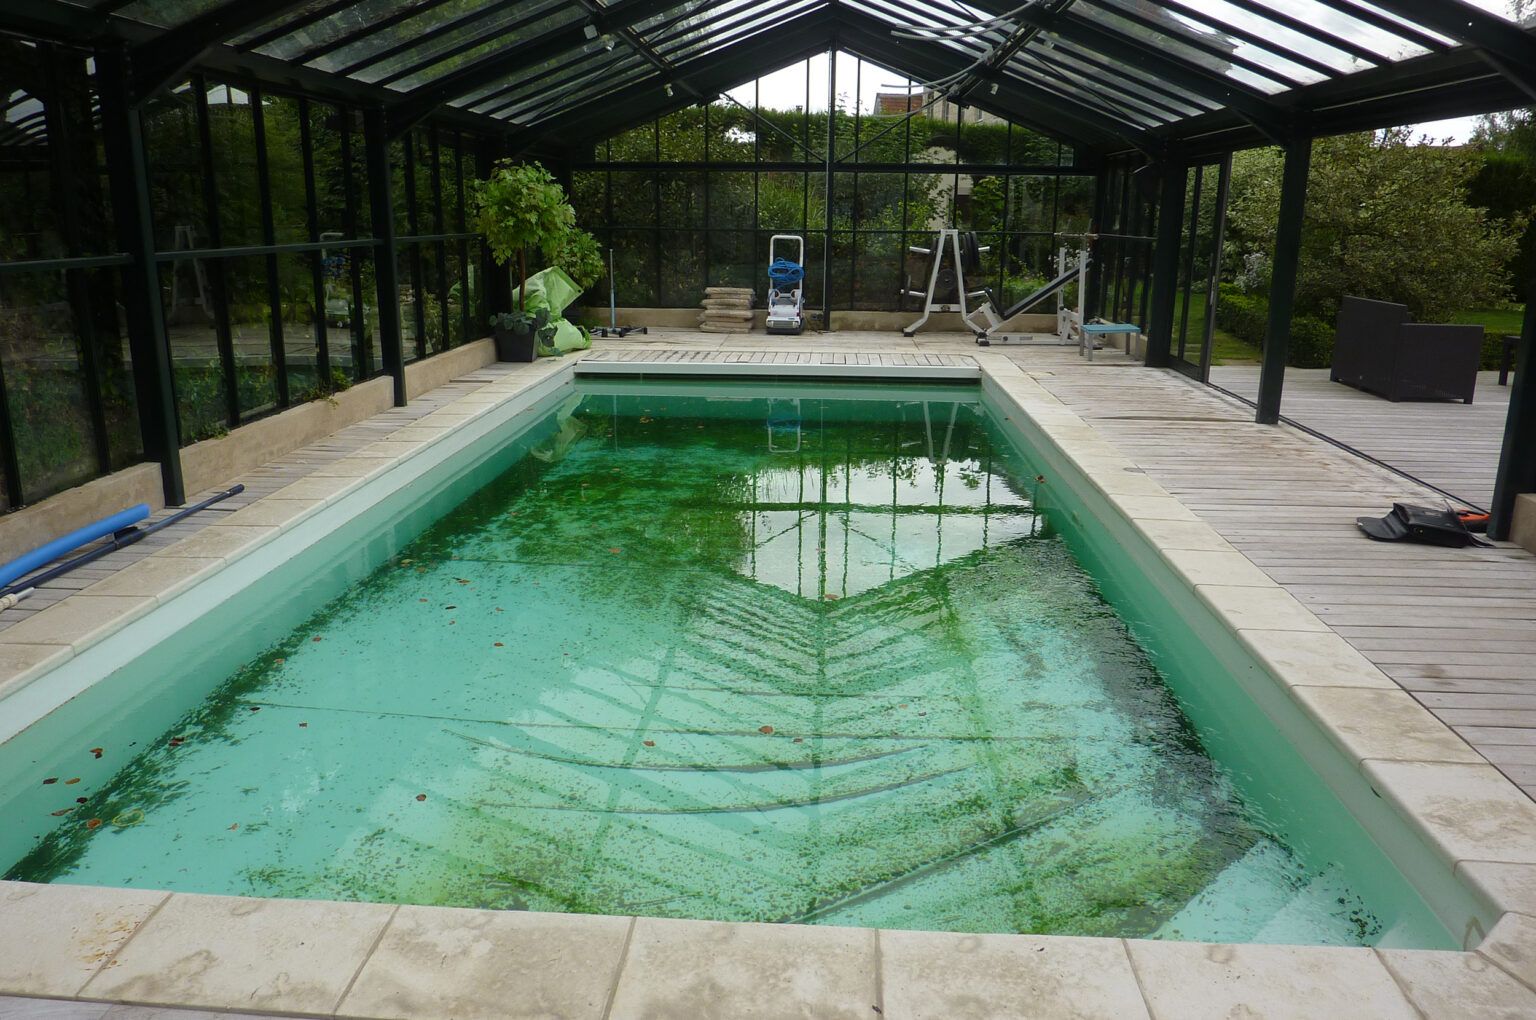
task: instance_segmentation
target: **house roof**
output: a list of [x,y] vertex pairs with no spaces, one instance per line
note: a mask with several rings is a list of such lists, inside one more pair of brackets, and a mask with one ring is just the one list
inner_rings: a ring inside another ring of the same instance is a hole
[[440,115],[506,134],[514,147],[548,142],[557,134],[610,132],[691,103],[833,46],[949,91],[951,97],[1097,151],[1222,150],[1296,137],[1456,116],[1536,103],[1536,19],[1517,21],[1505,0],[1216,0],[871,0],[142,0],[5,0],[0,27],[68,41],[127,47],[137,99],[166,88],[195,65],[385,108],[395,130]]

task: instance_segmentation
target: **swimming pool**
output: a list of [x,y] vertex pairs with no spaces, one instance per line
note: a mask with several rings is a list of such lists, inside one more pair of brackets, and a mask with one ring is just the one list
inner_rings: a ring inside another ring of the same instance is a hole
[[[317,553],[291,560],[34,726],[4,748],[7,877],[243,894],[940,929],[1440,947],[1456,941],[1361,827],[1228,675],[1214,638],[1177,622],[1191,612],[1146,577],[1057,464],[975,388],[610,382],[564,385],[519,418],[355,517]],[[78,770],[52,747],[102,749]]]

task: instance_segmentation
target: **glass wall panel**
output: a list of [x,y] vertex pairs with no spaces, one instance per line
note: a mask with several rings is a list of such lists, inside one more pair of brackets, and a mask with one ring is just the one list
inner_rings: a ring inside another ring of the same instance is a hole
[[228,310],[235,365],[235,377],[240,421],[245,421],[278,408],[277,378],[272,356],[273,320],[269,299],[267,261],[264,256],[248,256],[222,260],[229,301]]
[[298,100],[282,96],[264,95],[262,104],[269,186],[276,243],[294,243],[308,241],[307,202],[308,191],[305,173],[301,135],[301,108]]
[[4,377],[11,429],[20,470],[20,487],[29,502],[92,478],[98,471],[98,459],[78,341],[79,333],[63,274],[18,273],[0,275],[0,371]]
[[211,142],[211,169],[217,197],[220,244],[226,246],[263,244],[263,237],[254,127],[250,91],[210,81],[206,84],[208,131]]

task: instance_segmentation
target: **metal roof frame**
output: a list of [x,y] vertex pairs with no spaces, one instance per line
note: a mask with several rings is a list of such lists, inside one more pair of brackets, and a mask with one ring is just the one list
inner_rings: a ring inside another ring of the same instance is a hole
[[[1191,0],[1130,4],[1117,0],[1043,0],[1019,10],[1017,0],[807,0],[800,11],[761,0],[574,0],[580,15],[561,22],[562,5],[527,5],[511,0],[419,0],[357,25],[357,0],[228,0],[165,28],[127,18],[131,0],[106,0],[90,6],[65,0],[7,0],[0,11],[0,30],[124,54],[131,72],[129,99],[137,104],[195,69],[257,86],[385,111],[393,135],[434,116],[467,130],[505,135],[515,146],[553,137],[552,118],[614,131],[715,94],[783,63],[758,36],[769,27],[800,54],[840,48],[919,80],[950,78],[949,96],[1103,156],[1122,151],[1209,153],[1327,133],[1528,105],[1536,98],[1536,28],[1488,12],[1464,0],[1309,0],[1312,9],[1338,15],[1308,20],[1296,7],[1259,0],[1224,0],[1219,10]],[[415,52],[421,55],[380,75],[368,73]],[[901,29],[928,30],[931,38],[892,37]],[[345,52],[332,70],[315,62]],[[547,17],[551,25],[529,37],[528,29]]]

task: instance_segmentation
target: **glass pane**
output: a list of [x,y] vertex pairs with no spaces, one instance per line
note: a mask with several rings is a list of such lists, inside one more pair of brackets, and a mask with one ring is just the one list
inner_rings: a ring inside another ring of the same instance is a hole
[[224,368],[219,355],[218,335],[213,317],[212,278],[217,269],[206,260],[187,257],[159,265],[159,277],[168,341],[173,368],[174,388],[182,446],[225,434],[230,423]]
[[290,403],[296,405],[330,392],[319,372],[320,322],[315,313],[313,277],[313,264],[318,255],[302,254],[283,254],[278,257],[283,335]]
[[[1260,91],[1271,94],[1285,91],[1289,85],[1284,81],[1263,76],[1187,44],[1176,37],[1177,27],[1165,32],[1144,27],[1106,9],[1080,2],[1073,7],[1073,13],[1143,45],[1162,51],[1168,55],[1224,75]],[[1107,3],[1113,0],[1100,0]]]
[[221,6],[226,0],[131,0],[115,13],[119,16],[161,27],[175,27]]
[[213,176],[217,191],[220,234],[219,243],[224,246],[263,244],[259,181],[250,93],[238,88],[210,82],[207,87],[209,130],[212,142]]
[[642,172],[628,172],[614,171],[612,175],[611,192],[613,211],[612,225],[623,227],[652,226],[656,224],[656,200],[654,188],[654,175]]
[[307,195],[300,127],[300,106],[297,100],[278,96],[262,96],[262,107],[267,156],[269,187],[277,244],[308,241]]
[[[386,30],[378,28],[379,24],[396,15],[436,0],[359,0],[325,19],[294,31],[258,48],[257,52],[284,60],[296,60],[312,48],[332,44],[353,33],[375,29],[380,49],[389,43]],[[247,37],[252,38],[266,31],[265,26]]]
[[1158,6],[1151,9],[1137,5],[1133,0],[1094,0],[1098,3],[1150,19],[1176,37],[1200,45],[1208,51],[1213,49],[1253,63],[1283,79],[1305,85],[1326,79],[1326,75],[1289,59],[1280,52],[1233,35],[1212,22],[1216,19],[1187,14],[1168,7]]
[[647,122],[613,137],[610,141],[610,159],[614,161],[645,162],[655,161],[657,157],[657,139],[654,122]]
[[666,226],[676,228],[705,226],[704,173],[670,173],[659,175],[661,202],[661,223]]
[[277,382],[272,360],[272,329],[266,258],[262,256],[248,256],[222,260],[229,302],[230,331],[234,351],[240,419],[244,421],[277,409]]
[[663,271],[661,275],[661,307],[697,308],[703,299],[705,244],[704,234],[698,231],[666,230],[661,235],[662,250],[665,254]]
[[30,503],[95,476],[98,465],[80,357],[76,313],[72,307],[64,274],[0,274],[0,369],[4,375],[23,498]]
[[652,307],[657,305],[659,285],[657,274],[658,263],[654,242],[654,232],[650,230],[614,229],[613,237],[618,305],[630,307]]
[[658,123],[660,158],[665,161],[682,162],[698,162],[704,159],[703,107],[692,106],[662,117]]
[[753,232],[749,230],[713,230],[708,234],[709,272],[708,285],[713,286],[724,286],[757,288],[762,271],[754,256]]
[[210,239],[204,197],[204,183],[196,108],[190,86],[184,85],[170,92],[158,94],[145,103],[142,112],[143,129],[149,174],[149,184],[156,249],[163,251],[175,251],[208,246]]
[[[575,4],[540,4],[540,10],[551,12],[529,23],[527,9],[521,5],[505,9],[493,17],[468,20],[463,26],[440,34],[356,72],[355,77],[368,82],[387,81],[390,87],[407,91],[448,74],[502,48],[556,29],[586,16],[582,8]],[[319,66],[338,67],[347,65],[376,51],[376,41],[371,35],[361,43],[347,47],[315,63]]]

